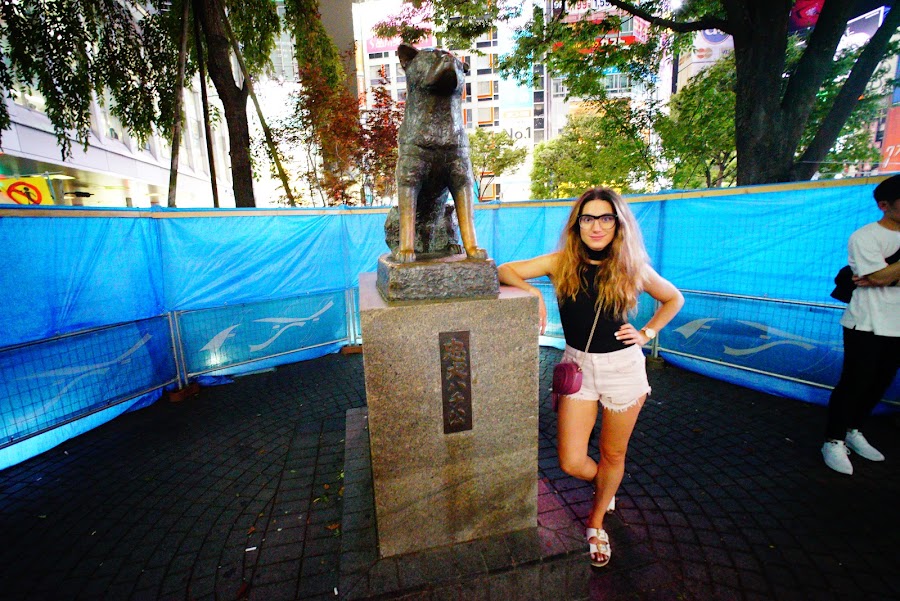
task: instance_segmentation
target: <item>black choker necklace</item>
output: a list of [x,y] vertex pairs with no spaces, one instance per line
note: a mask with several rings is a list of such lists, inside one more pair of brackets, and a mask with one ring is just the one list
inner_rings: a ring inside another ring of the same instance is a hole
[[594,261],[600,261],[605,259],[608,255],[608,247],[598,250],[594,250],[585,245],[583,250],[585,250],[589,260]]

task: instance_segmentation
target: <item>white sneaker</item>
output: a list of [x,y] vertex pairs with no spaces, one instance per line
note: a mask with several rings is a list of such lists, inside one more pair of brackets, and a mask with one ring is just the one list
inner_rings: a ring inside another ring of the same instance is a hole
[[833,470],[843,474],[852,475],[853,471],[853,467],[848,457],[849,453],[844,441],[836,440],[831,440],[824,443],[821,450],[826,465]]
[[859,430],[854,429],[848,431],[846,435],[845,440],[847,447],[855,453],[866,459],[873,461],[885,461],[884,455],[868,443],[868,442]]

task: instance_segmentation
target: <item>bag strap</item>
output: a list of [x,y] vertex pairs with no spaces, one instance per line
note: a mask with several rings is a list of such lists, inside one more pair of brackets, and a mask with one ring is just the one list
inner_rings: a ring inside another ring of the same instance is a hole
[[598,322],[600,310],[599,311],[599,307],[596,312],[595,318],[587,343],[586,347],[585,352],[589,352],[590,345]]
[[596,313],[595,318],[587,343],[585,350],[585,353],[588,353],[592,339],[596,326],[598,322],[600,310],[598,306]]

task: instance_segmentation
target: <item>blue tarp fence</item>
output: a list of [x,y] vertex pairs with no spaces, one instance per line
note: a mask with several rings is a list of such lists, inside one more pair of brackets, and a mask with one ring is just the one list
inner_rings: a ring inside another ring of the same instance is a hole
[[[346,344],[359,342],[357,291],[359,273],[375,271],[378,257],[387,251],[382,230],[388,208],[276,209],[101,209],[77,207],[0,208],[0,246],[4,255],[0,287],[6,301],[0,322],[0,469],[22,461],[123,413],[156,401],[165,389],[205,376],[233,375],[334,352]],[[675,365],[756,389],[823,405],[839,375],[842,356],[840,317],[843,306],[829,297],[835,272],[846,263],[846,242],[852,230],[881,217],[871,193],[879,178],[656,194],[630,198],[655,268],[685,293],[685,308],[658,338],[653,351]],[[572,200],[483,204],[475,212],[478,241],[498,264],[554,251]],[[552,319],[544,343],[558,344],[561,334],[551,285],[543,284]],[[654,309],[652,299],[644,297],[633,322],[643,324]],[[900,402],[900,386],[896,380],[886,395],[888,402]]]

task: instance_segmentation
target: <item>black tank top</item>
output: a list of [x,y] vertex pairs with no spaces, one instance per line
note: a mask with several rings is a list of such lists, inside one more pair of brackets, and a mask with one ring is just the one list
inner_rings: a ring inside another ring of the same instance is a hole
[[[595,280],[599,266],[589,264],[582,276],[583,286],[574,299],[568,298],[558,300],[561,322],[567,345],[581,351],[585,350],[595,316],[595,304],[597,297]],[[614,333],[626,322],[617,316],[612,315],[602,308],[588,353],[607,353],[622,350],[630,346],[615,339]]]

